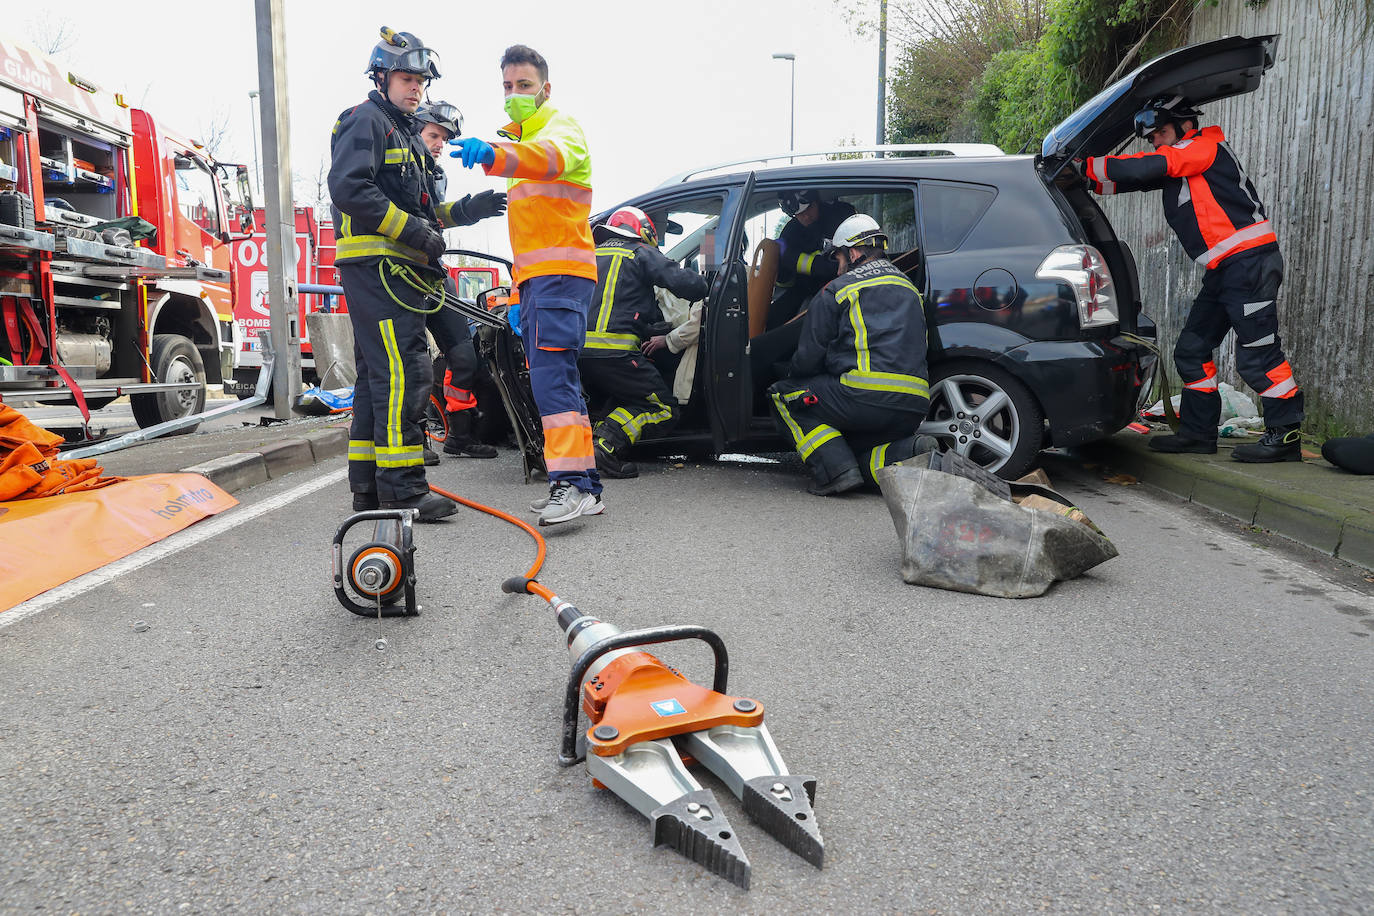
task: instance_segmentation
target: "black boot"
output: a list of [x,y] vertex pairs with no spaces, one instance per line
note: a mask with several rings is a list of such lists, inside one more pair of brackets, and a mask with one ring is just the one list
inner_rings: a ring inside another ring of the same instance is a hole
[[374,510],[379,508],[378,496],[376,492],[358,493],[352,493],[352,507],[354,512],[358,512]]
[[1255,443],[1240,445],[1233,449],[1232,456],[1235,460],[1248,463],[1298,462],[1302,460],[1299,426],[1295,424],[1284,426],[1267,428],[1265,434]]
[[1150,439],[1148,444],[1150,449],[1158,452],[1175,454],[1180,453],[1215,454],[1217,450],[1215,439],[1209,440],[1194,439],[1180,433],[1173,435],[1155,436]]
[[477,441],[473,436],[473,409],[447,412],[448,431],[443,450],[445,454],[453,456],[465,456],[475,458],[495,458],[498,454],[496,448]]
[[596,438],[594,450],[596,467],[602,476],[613,479],[630,479],[639,477],[637,465],[618,456],[615,452],[606,442],[605,438]]
[[838,476],[823,484],[818,481],[808,487],[808,492],[813,495],[822,496],[836,495],[856,489],[862,486],[864,481],[861,472],[856,467],[844,470]]
[[458,510],[458,503],[430,491],[421,495],[402,500],[381,501],[380,508],[387,509],[418,509],[419,513],[416,520],[420,522],[428,522],[437,521],[453,514]]
[[423,457],[425,466],[436,466],[440,464],[440,458],[438,454],[431,449],[428,445],[423,445]]

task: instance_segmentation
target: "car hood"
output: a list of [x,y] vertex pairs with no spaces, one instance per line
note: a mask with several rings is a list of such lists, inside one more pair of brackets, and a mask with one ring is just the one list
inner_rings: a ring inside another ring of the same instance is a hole
[[1044,139],[1041,152],[1044,158],[1096,156],[1109,153],[1133,136],[1133,115],[1155,96],[1179,94],[1196,106],[1256,90],[1265,71],[1273,66],[1277,34],[1253,37],[1229,37],[1176,49],[1151,60],[1097,94],[1057,126]]

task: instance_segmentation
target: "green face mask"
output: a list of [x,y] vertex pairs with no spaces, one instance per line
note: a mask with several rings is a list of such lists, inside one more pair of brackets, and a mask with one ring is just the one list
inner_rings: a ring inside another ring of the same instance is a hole
[[522,123],[534,114],[538,108],[542,92],[531,95],[513,94],[506,97],[504,104],[505,111],[514,123]]

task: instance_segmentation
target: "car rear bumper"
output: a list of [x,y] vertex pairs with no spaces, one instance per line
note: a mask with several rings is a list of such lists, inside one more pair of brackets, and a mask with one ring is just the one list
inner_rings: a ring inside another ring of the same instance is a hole
[[1136,419],[1142,388],[1148,385],[1157,361],[1154,352],[1145,345],[1116,338],[1108,341],[1032,341],[1005,352],[997,362],[1028,385],[1044,410],[1049,426],[1049,446],[1066,447],[1106,438]]

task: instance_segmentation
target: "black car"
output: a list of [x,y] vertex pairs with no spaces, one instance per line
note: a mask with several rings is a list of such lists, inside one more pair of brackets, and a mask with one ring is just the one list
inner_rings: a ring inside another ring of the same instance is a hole
[[[1109,436],[1133,420],[1156,367],[1155,326],[1142,312],[1134,258],[1071,168],[1075,158],[1114,152],[1132,138],[1132,115],[1153,97],[1178,92],[1197,104],[1253,90],[1273,61],[1274,36],[1224,39],[1173,51],[1139,68],[1085,104],[1046,138],[1040,155],[1002,155],[993,147],[883,147],[883,159],[838,158],[813,164],[747,168],[760,162],[735,163],[681,176],[626,202],[645,210],[661,230],[661,247],[669,257],[710,277],[694,384],[682,421],[670,437],[640,444],[640,449],[710,452],[788,449],[750,376],[748,258],[763,238],[776,238],[785,220],[778,198],[805,188],[874,216],[891,239],[890,255],[926,295],[932,389],[930,411],[920,430],[1008,479],[1030,470],[1042,448],[1072,446]],[[482,336],[525,450],[527,470],[542,466],[539,416],[529,394],[518,337],[488,328]]]

